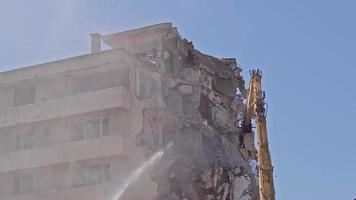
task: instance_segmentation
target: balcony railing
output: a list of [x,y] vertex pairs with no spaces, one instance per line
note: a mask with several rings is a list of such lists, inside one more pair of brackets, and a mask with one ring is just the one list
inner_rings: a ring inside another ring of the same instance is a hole
[[0,127],[5,127],[23,123],[28,123],[41,120],[45,120],[60,117],[68,116],[73,115],[100,110],[118,107],[129,109],[131,105],[131,95],[128,89],[124,87],[113,87],[115,88],[110,88],[96,91],[88,92],[76,95],[70,96],[65,97],[60,99],[49,100],[45,102],[40,102],[32,104],[15,107],[7,108],[1,111]]
[[122,135],[113,135],[109,136],[106,136],[84,140],[76,141],[48,146],[31,149],[0,154],[0,172],[10,171],[19,169],[28,168],[33,168],[43,166],[76,161],[120,154],[124,154],[124,143]]
[[112,182],[102,183],[103,184],[85,186],[81,187],[74,187],[57,190],[42,192],[38,192],[22,194],[6,197],[2,200],[53,200],[72,199],[83,200],[81,199],[90,200],[112,200],[111,198],[119,186],[119,183]]

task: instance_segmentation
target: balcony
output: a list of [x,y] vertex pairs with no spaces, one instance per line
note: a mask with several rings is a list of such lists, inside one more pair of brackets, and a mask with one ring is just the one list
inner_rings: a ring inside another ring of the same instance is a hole
[[124,151],[124,143],[122,135],[113,135],[111,136],[106,136],[84,140],[70,142],[68,143],[59,144],[20,151],[13,152],[2,154],[0,156],[0,172],[20,169],[27,168],[33,168],[46,165],[51,165],[60,163],[73,162],[73,161],[89,159],[100,157],[122,154]]
[[36,121],[44,120],[90,112],[106,109],[118,107],[130,109],[131,103],[131,95],[129,91],[124,87],[115,87],[101,90],[83,93],[77,95],[69,96],[59,99],[55,99],[37,103],[15,107],[7,108],[1,111],[0,127],[5,127],[23,123],[28,123]]
[[3,200],[63,200],[61,199],[76,200],[112,200],[110,196],[117,190],[119,183],[105,183],[103,184],[86,186],[82,187],[70,188],[59,190],[45,192],[31,193],[16,195],[5,198]]
[[[116,200],[117,195],[121,185],[122,185],[124,180],[120,179],[121,180],[115,180],[101,184],[84,186],[82,187],[72,187],[59,190],[48,191],[44,192],[38,192],[22,194],[6,197],[1,200],[67,200]],[[140,177],[140,181],[136,181],[123,195],[120,199],[121,200],[137,199],[144,200],[154,199],[156,196],[156,186],[147,173]]]

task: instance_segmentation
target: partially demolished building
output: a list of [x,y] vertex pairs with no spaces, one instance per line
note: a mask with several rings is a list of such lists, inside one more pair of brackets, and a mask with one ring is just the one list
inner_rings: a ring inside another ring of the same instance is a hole
[[[246,91],[244,79],[240,74],[242,70],[233,58],[220,59],[202,53],[195,49],[193,43],[181,37],[177,29],[169,23],[164,23],[128,31],[102,36],[98,34],[92,34],[92,53],[85,55],[1,73],[0,82],[0,199],[7,200],[113,200],[113,196],[127,174],[155,153],[171,143],[173,147],[166,151],[161,159],[128,188],[120,199],[129,200],[258,200],[258,186],[255,168],[252,161],[256,156],[253,135],[242,134],[240,123],[245,109]],[[101,50],[101,42],[106,43],[111,49]]]

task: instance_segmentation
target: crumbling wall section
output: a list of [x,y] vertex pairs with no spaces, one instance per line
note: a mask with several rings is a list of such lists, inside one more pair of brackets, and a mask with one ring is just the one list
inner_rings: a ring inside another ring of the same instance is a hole
[[[195,49],[193,43],[181,38],[176,28],[173,29],[162,38],[160,48],[152,48],[152,52],[141,52],[135,56],[146,66],[144,70],[160,74],[159,83],[148,81],[138,86],[141,92],[138,98],[150,98],[154,100],[152,106],[145,108],[142,113],[143,117],[142,129],[136,137],[136,143],[147,157],[171,143],[173,144],[172,148],[168,149],[161,160],[152,171],[151,177],[158,184],[156,200],[258,200],[258,188],[254,170],[249,161],[255,158],[256,152],[252,135],[244,135],[240,126],[245,107],[246,93],[245,83],[241,75],[242,70],[237,64],[235,59],[219,59],[202,53]],[[143,92],[145,87],[152,87],[152,91]],[[141,78],[145,76],[139,71]],[[161,92],[156,92],[158,87]]]

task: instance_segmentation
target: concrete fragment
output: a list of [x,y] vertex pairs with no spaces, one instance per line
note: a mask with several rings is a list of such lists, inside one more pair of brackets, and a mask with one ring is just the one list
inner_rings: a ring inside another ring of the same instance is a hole
[[193,91],[193,87],[190,85],[183,85],[179,87],[179,91],[183,94],[191,94]]

